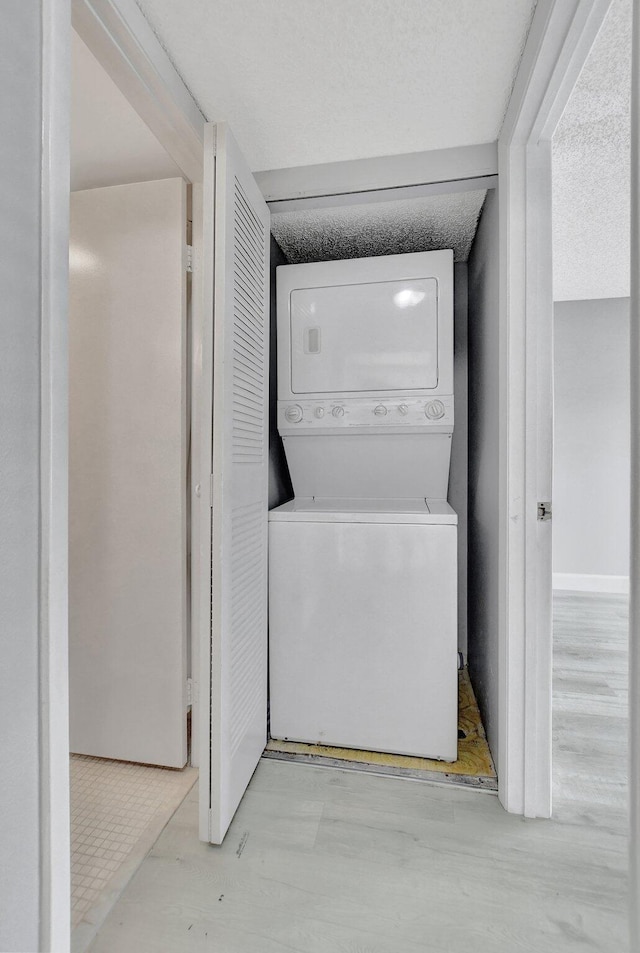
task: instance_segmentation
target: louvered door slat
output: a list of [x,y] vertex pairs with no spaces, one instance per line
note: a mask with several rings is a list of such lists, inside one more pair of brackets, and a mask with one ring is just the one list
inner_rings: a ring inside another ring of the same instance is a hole
[[210,730],[211,738],[209,825],[208,839],[215,844],[222,840],[266,743],[267,635],[267,528],[269,280],[269,212],[227,126],[216,126],[215,169],[215,242],[213,460],[214,487],[212,537],[211,666]]

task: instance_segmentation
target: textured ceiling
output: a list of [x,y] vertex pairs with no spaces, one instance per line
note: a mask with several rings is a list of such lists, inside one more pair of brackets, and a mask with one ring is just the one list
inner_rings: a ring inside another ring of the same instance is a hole
[[278,213],[272,215],[272,233],[290,262],[297,263],[404,253],[453,248],[455,261],[466,261],[470,250],[486,190],[455,194],[334,209]]
[[160,144],[80,38],[72,32],[71,134],[71,189],[77,190],[178,176],[180,172]]
[[553,204],[554,297],[557,301],[629,296],[630,145],[631,0],[614,0],[553,139]]
[[536,0],[263,0],[138,0],[140,6],[208,120],[228,120],[253,171],[427,150],[494,141],[498,136]]

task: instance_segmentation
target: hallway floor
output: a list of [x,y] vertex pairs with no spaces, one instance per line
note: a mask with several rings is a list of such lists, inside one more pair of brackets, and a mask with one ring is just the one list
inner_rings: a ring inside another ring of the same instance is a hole
[[[197,842],[197,791],[192,789],[114,907],[90,948],[93,953],[402,953],[574,953],[626,953],[626,848],[624,728],[624,600],[560,596],[556,602],[556,637],[561,660],[556,681],[556,736],[558,779],[555,817],[550,821],[525,820],[505,813],[491,793],[274,761],[261,762],[222,847],[216,848]],[[602,672],[605,659],[612,671]]]
[[588,810],[610,809],[612,816],[627,810],[628,712],[628,597],[624,595],[581,592],[555,592],[554,597],[554,692],[553,753],[554,801],[560,811],[567,800],[572,811],[582,804]]

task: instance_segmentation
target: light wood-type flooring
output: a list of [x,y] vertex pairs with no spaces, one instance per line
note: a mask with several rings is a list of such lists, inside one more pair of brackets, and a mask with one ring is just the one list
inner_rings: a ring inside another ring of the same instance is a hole
[[221,849],[197,842],[197,792],[191,791],[120,898],[91,947],[93,953],[457,953],[628,953],[626,921],[625,715],[626,611],[624,598],[561,595],[556,599],[557,670],[555,684],[556,809],[553,821],[529,820],[506,814],[493,794],[433,784],[283,762],[262,760]]
[[612,817],[627,809],[628,714],[628,596],[587,593],[557,593],[554,597],[554,691],[553,752],[554,801],[559,814],[563,814],[568,801],[567,810],[576,812],[580,806],[610,809]]

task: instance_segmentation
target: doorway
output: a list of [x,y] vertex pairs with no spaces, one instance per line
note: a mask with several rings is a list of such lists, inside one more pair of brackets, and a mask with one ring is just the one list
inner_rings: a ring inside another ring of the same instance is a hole
[[629,265],[629,151],[631,67],[631,3],[614,0],[591,49],[553,137],[554,401],[553,523],[553,781],[555,817],[589,809],[592,816],[626,833],[628,770],[628,621],[630,494]]
[[[470,180],[441,186],[438,194],[409,196],[398,202],[393,191],[377,193],[376,200],[351,202],[348,196],[323,196],[324,207],[314,207],[314,202],[276,201],[271,204],[272,254],[271,281],[275,291],[276,268],[283,265],[370,258],[451,248],[454,256],[454,357],[455,419],[448,495],[458,519],[458,647],[461,660],[458,745],[458,758],[454,764],[323,744],[309,744],[283,739],[282,733],[270,739],[264,757],[401,777],[474,787],[494,791],[497,787],[496,772],[473,687],[483,670],[495,668],[495,644],[479,643],[475,601],[471,607],[471,621],[467,626],[467,575],[470,571],[470,586],[480,587],[478,560],[467,561],[468,493],[469,478],[485,471],[485,461],[479,461],[477,417],[473,437],[468,432],[468,392],[470,380],[477,381],[470,371],[471,362],[468,311],[472,310],[476,327],[486,330],[487,314],[481,301],[468,302],[468,272],[484,274],[487,255],[496,250],[497,235],[492,231],[495,180],[488,178],[481,182]],[[271,376],[270,490],[269,503],[272,510],[295,496],[279,433],[276,424],[276,372],[282,361],[276,362],[277,341],[275,299],[273,295],[271,313],[272,337]],[[495,687],[482,681],[480,702],[484,715],[492,716]],[[479,243],[476,232],[486,203],[489,208]],[[474,283],[473,294],[482,296],[483,277]],[[473,335],[474,357],[479,363],[478,333]],[[479,514],[474,501],[472,520],[475,531]],[[477,530],[472,541],[477,544]]]
[[190,213],[188,182],[76,32],[72,34],[71,187],[69,266],[69,694],[71,809],[72,948],[84,950],[113,902],[198,776],[188,764],[189,600],[188,596],[189,294],[186,248]]
[[[511,680],[507,679],[507,686],[506,697],[507,701],[502,705],[503,715],[506,713],[514,699],[517,695],[521,699],[525,698],[525,692],[521,690],[522,686],[519,678],[516,677]],[[509,787],[515,787],[515,793],[507,789],[504,797],[505,803],[509,804],[511,810],[519,811],[522,810],[522,791],[517,784],[515,785],[509,785]],[[522,720],[519,716],[521,713],[522,705],[520,700],[511,706],[516,709],[514,718],[507,723],[513,726],[513,730],[512,735],[520,746],[523,732],[520,731]],[[60,803],[63,803],[65,794],[64,787],[64,778],[58,783],[59,795]],[[518,364],[516,360],[512,369],[512,374],[514,381],[518,381],[522,379],[519,373],[519,366],[514,366]],[[505,759],[503,759],[503,776],[507,777],[512,770]],[[510,509],[505,504],[502,508],[502,515],[500,519],[507,520]],[[56,920],[60,919],[60,910],[64,911],[64,903],[56,902],[56,909],[58,913]],[[517,653],[513,653],[515,660],[515,665],[519,666],[521,659]],[[516,641],[519,637],[521,629],[516,625]],[[502,503],[505,503],[504,487],[501,491],[501,497]],[[517,559],[517,571],[520,572],[522,567]],[[514,613],[515,611],[512,607],[508,607],[508,612]],[[521,276],[516,275],[516,284]],[[511,603],[515,604],[518,600],[514,598]],[[518,758],[521,759],[521,749],[518,753]],[[504,636],[504,618],[502,622]],[[52,684],[56,684],[53,678],[51,680]],[[543,8],[544,4],[539,4],[539,7]],[[509,177],[509,172],[507,171],[506,179]],[[54,741],[59,737],[56,733]],[[504,572],[504,563],[501,568]],[[520,449],[516,446],[516,452]],[[525,761],[532,760],[525,758]],[[504,647],[504,638],[503,639],[503,649]],[[511,186],[514,184],[512,180]],[[518,531],[514,530],[514,533]],[[55,853],[55,843],[54,848]]]

